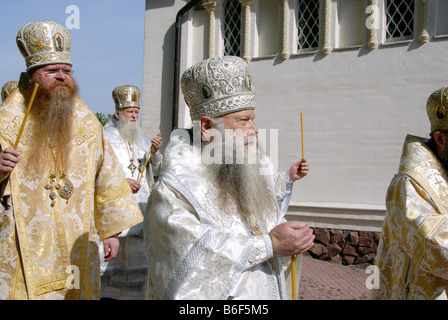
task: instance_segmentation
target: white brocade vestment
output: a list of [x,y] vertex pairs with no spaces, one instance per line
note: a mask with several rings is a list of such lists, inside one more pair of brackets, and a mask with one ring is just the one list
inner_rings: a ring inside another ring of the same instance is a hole
[[[146,299],[147,271],[148,267],[146,254],[144,246],[142,223],[126,230],[119,235],[120,247],[118,254],[112,261],[106,262],[101,258],[101,293],[103,298],[124,299]],[[146,163],[146,158],[151,146],[151,141],[142,134],[139,143],[131,146],[122,138],[117,128],[117,121],[114,115],[105,125],[104,129],[126,177],[134,180],[139,181],[142,167]],[[143,214],[146,208],[147,203],[155,179],[159,173],[162,156],[158,153],[151,155],[146,167],[143,178],[140,181],[141,189],[134,195]],[[133,173],[129,168],[130,163],[130,158],[133,158],[133,162],[135,169]],[[104,257],[103,252],[103,247],[100,245],[100,257]],[[140,162],[142,166],[138,169]]]
[[235,204],[221,209],[217,205],[220,195],[214,185],[207,180],[204,167],[195,147],[190,146],[188,142],[171,140],[165,151],[163,168],[158,182],[155,184],[144,222],[144,228],[146,248],[149,259],[149,282],[152,289],[148,293],[149,299],[202,299],[206,300],[227,299],[290,299],[291,289],[284,276],[290,272],[290,258],[284,259],[273,257],[274,267],[269,261],[273,256],[272,244],[268,232],[275,226],[285,221],[283,217],[289,203],[292,189],[292,184],[286,172],[273,175],[272,187],[281,207],[263,222],[259,221],[262,235],[255,235],[239,206]]

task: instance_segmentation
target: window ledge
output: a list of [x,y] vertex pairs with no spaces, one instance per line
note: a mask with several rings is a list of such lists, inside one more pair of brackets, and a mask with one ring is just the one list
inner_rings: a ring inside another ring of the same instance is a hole
[[314,51],[300,52],[296,52],[291,54],[291,56],[295,57],[302,56],[306,56],[310,55],[310,56],[315,54],[319,51],[317,50],[312,50]]
[[361,44],[357,45],[354,45],[342,47],[335,48],[332,50],[337,51],[342,51],[357,50],[361,48],[362,48],[363,45]]
[[405,45],[409,44],[414,41],[412,40],[414,39],[410,39],[406,40],[402,40],[390,42],[384,42],[379,45],[383,46],[388,47],[386,46]]
[[432,36],[435,37],[433,38],[439,40],[448,39],[448,34],[440,34]]
[[253,56],[251,60],[263,60],[274,59],[278,54],[276,53],[274,54],[265,55],[254,57]]

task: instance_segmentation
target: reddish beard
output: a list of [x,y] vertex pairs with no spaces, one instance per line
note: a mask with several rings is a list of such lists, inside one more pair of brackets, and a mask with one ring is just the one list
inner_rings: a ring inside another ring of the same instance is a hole
[[[74,99],[78,92],[78,87],[74,79],[72,82],[57,80],[47,86],[40,83],[30,114],[32,120],[33,126],[32,142],[30,152],[31,155],[41,154],[49,149],[57,146],[55,154],[56,167],[64,173],[68,169],[70,156],[73,120],[73,111]],[[41,173],[46,161],[38,156],[31,156],[29,159],[31,167]],[[25,97],[25,104],[28,105],[29,98],[34,87],[35,81],[31,76],[28,92]]]

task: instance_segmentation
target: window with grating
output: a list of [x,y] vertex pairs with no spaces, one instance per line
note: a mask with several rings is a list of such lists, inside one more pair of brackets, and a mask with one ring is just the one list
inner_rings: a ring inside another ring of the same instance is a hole
[[317,50],[319,45],[319,0],[298,0],[297,12],[298,34],[298,52],[305,52]]
[[414,35],[413,27],[414,21],[414,0],[386,0],[386,17],[387,21],[386,28],[386,41],[387,43],[406,40],[412,39]]
[[224,19],[225,17],[224,26],[224,54],[227,55],[241,56],[241,13],[242,11],[240,2],[237,0],[226,0],[224,6]]

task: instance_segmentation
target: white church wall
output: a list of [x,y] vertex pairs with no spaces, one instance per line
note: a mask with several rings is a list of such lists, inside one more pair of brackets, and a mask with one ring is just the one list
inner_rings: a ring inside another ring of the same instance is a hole
[[[346,49],[333,48],[327,56],[319,52],[298,55],[292,50],[288,59],[282,59],[279,54],[251,58],[249,64],[257,94],[256,123],[260,129],[278,130],[278,169],[287,170],[290,164],[301,158],[300,113],[304,115],[304,142],[305,156],[310,165],[310,174],[295,184],[288,218],[304,220],[312,226],[379,231],[385,210],[384,200],[389,182],[397,170],[403,142],[407,133],[428,137],[429,127],[425,106],[427,98],[431,92],[448,84],[448,65],[444,62],[448,52],[448,39],[440,35],[434,37],[437,19],[433,4],[430,8],[429,23],[430,42],[421,43],[417,40],[391,45],[382,45],[370,51],[365,45],[349,48],[352,43],[346,38],[337,38],[338,27],[333,23],[331,42],[333,47],[341,45]],[[147,0],[145,39],[145,57],[142,118],[146,130],[151,132],[160,125],[166,143],[169,138],[171,119],[174,46],[174,24],[176,13],[188,2],[184,1],[155,1]],[[181,72],[191,65],[206,58],[207,16],[205,11],[187,13],[182,26]],[[180,93],[179,104],[180,127],[189,127],[188,110]],[[260,52],[269,52],[269,46],[255,38],[252,32],[251,46],[258,43]],[[334,6],[337,1],[332,1],[332,21],[338,21]],[[290,30],[290,45],[294,46],[294,31]],[[215,44],[217,56],[222,51],[217,40]],[[257,19],[252,19],[252,31],[256,30]],[[218,9],[216,27],[218,34],[220,13]],[[289,23],[294,24],[294,15],[291,11]],[[193,23],[191,15],[201,15]],[[443,34],[444,23],[439,28]],[[253,8],[251,15],[257,15]],[[345,31],[345,37],[351,34]]]

